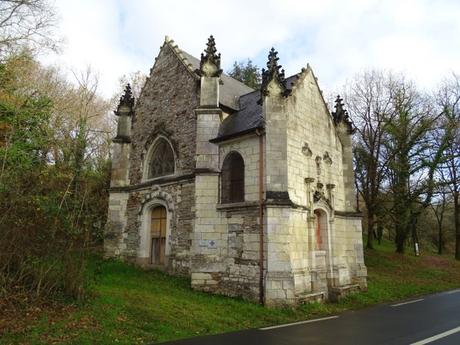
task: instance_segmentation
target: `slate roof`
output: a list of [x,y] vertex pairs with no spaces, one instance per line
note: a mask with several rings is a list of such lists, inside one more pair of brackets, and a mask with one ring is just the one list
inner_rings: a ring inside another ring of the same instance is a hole
[[[262,105],[260,104],[261,94],[261,90],[254,90],[237,80],[223,73],[222,72],[221,79],[223,83],[220,87],[220,101],[221,105],[234,110],[221,124],[218,133],[218,137],[211,140],[213,142],[219,142],[229,138],[234,137],[248,133],[260,128],[264,128],[264,121],[262,111]],[[200,60],[181,50],[182,54],[188,61],[192,65],[194,70],[199,69],[200,65]],[[296,74],[286,78],[286,88],[291,91],[293,82],[300,77]]]
[[[243,95],[255,91],[249,87],[237,80],[223,73],[222,72],[221,79],[223,83],[220,87],[220,103],[225,106],[231,109],[235,110],[239,110],[239,98]],[[192,64],[194,70],[200,69],[200,60],[196,58],[184,51],[181,51],[182,55]]]
[[[213,142],[218,142],[223,140],[250,132],[258,128],[264,128],[264,120],[262,110],[262,105],[260,104],[261,94],[261,90],[257,90],[239,97],[239,111],[231,114],[221,123],[217,138],[213,139]],[[298,73],[286,79],[286,85],[288,90],[292,89],[293,82],[298,79]]]
[[231,114],[221,123],[218,134],[218,137],[212,140],[213,142],[217,142],[239,135],[250,132],[258,128],[264,128],[264,121],[262,111],[262,107],[259,103],[261,96],[260,89],[239,97],[239,106],[240,110]]

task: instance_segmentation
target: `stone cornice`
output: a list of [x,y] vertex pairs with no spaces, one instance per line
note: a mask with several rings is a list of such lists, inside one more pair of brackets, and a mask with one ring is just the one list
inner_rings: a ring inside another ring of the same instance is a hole
[[109,192],[129,192],[141,189],[147,188],[154,185],[161,185],[173,183],[186,180],[192,179],[195,177],[195,173],[189,173],[187,174],[167,176],[161,177],[143,182],[137,184],[126,186],[117,187],[113,187],[109,188]]
[[222,211],[231,211],[237,209],[241,209],[254,208],[259,207],[259,202],[255,201],[247,201],[243,202],[231,203],[222,204],[218,204],[216,205],[216,209]]
[[356,212],[344,211],[335,210],[334,213],[335,216],[344,217],[362,218],[363,216],[364,215],[360,212]]

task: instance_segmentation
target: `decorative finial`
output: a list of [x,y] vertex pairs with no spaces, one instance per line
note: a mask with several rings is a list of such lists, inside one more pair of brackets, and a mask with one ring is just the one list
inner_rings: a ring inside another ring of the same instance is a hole
[[119,116],[122,115],[132,115],[134,104],[134,97],[132,96],[132,92],[130,84],[128,83],[125,88],[124,93],[120,98],[120,100],[116,112],[115,110],[115,114]]
[[201,54],[200,67],[200,75],[211,77],[217,77],[221,75],[223,69],[220,69],[221,63],[221,53],[217,54],[216,55],[217,51],[214,38],[212,35],[208,38],[207,47],[204,53]]
[[277,64],[279,59],[277,56],[278,52],[272,47],[268,55],[267,70],[262,69],[262,83],[261,90],[264,95],[268,95],[268,85],[272,80],[276,80],[281,87],[284,95],[288,94],[287,93],[286,82],[285,78],[284,69],[281,69],[282,66]]
[[342,122],[346,125],[350,134],[353,133],[354,129],[353,128],[353,124],[349,116],[348,111],[344,109],[343,99],[338,95],[335,101],[335,112],[332,113],[333,118],[336,125]]

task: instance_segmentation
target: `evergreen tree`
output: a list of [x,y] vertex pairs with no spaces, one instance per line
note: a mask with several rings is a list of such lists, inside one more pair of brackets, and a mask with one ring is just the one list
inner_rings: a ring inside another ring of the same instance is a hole
[[238,62],[236,61],[234,62],[232,70],[228,71],[228,75],[242,82],[246,85],[254,89],[260,88],[261,82],[261,75],[260,68],[256,65],[248,58],[246,65],[243,61]]

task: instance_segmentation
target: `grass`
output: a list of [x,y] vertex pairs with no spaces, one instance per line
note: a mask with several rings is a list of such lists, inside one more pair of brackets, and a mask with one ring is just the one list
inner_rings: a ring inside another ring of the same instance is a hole
[[366,264],[368,268],[369,292],[350,296],[336,304],[308,304],[295,308],[283,308],[269,309],[243,300],[191,291],[188,279],[167,276],[159,271],[144,271],[121,262],[92,260],[90,270],[95,276],[93,286],[94,296],[87,302],[79,305],[62,303],[49,307],[40,307],[38,311],[33,309],[16,316],[17,320],[3,321],[4,334],[2,335],[2,322],[0,314],[0,344],[141,344],[253,328],[306,319],[424,294],[460,287],[460,263],[446,256],[424,255],[420,257],[395,254],[391,243],[384,243],[375,250],[366,252]]

